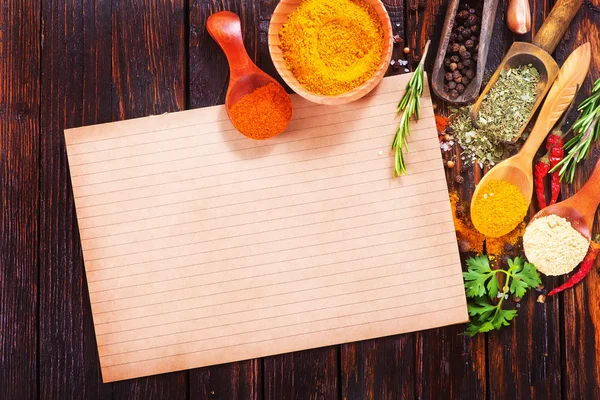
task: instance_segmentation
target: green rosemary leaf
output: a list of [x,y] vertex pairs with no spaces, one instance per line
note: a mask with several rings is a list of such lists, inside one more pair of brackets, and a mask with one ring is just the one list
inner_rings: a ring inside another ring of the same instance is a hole
[[398,127],[392,145],[394,152],[394,178],[407,173],[404,157],[404,151],[408,152],[408,138],[410,134],[410,118],[413,117],[418,121],[421,107],[420,98],[424,89],[424,63],[430,42],[428,41],[423,52],[422,59],[407,84],[405,93],[398,103],[397,110],[397,114],[401,115]]

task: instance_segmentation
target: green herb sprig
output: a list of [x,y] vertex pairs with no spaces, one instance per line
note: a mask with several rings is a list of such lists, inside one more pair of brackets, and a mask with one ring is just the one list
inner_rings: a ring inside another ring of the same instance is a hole
[[[510,292],[521,299],[528,290],[537,287],[542,283],[533,264],[529,263],[522,258],[508,259],[508,270],[499,269],[491,270],[487,255],[481,255],[467,260],[468,272],[463,272],[464,284],[467,297],[471,299],[468,303],[468,309],[471,319],[467,327],[466,335],[471,336],[481,333],[499,329],[505,326],[509,326],[510,322],[517,316],[517,310],[503,308],[504,301]],[[499,272],[505,274],[505,285],[500,289],[498,277]],[[493,303],[494,299],[498,299],[497,304]]]
[[419,114],[421,106],[420,99],[424,89],[425,74],[424,73],[424,63],[430,42],[429,40],[425,46],[421,60],[414,72],[406,87],[406,90],[397,107],[397,114],[401,116],[399,124],[395,134],[391,148],[395,151],[394,178],[407,173],[403,151],[408,151],[408,145],[407,141],[410,134],[410,118],[414,116],[417,122],[419,119]]
[[567,154],[562,161],[552,168],[551,172],[559,170],[559,174],[561,181],[565,180],[568,184],[573,182],[577,165],[589,155],[593,143],[599,139],[600,135],[600,125],[598,121],[600,117],[600,79],[595,81],[591,95],[580,104],[578,108],[580,113],[572,128],[574,135],[564,146]]

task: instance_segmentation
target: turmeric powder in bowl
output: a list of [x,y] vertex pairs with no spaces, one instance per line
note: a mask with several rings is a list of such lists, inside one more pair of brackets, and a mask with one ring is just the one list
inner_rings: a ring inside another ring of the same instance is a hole
[[381,21],[372,5],[360,0],[303,0],[296,10],[290,14],[288,20],[281,28],[279,33],[281,50],[287,67],[301,85],[310,91],[322,95],[332,96],[342,94],[358,87],[374,76],[380,65],[384,50],[384,31]]
[[525,199],[519,189],[511,183],[503,180],[490,180],[479,192],[473,203],[471,211],[471,219],[476,229],[487,237],[493,238],[505,235],[515,229],[524,218],[527,212],[529,204]]

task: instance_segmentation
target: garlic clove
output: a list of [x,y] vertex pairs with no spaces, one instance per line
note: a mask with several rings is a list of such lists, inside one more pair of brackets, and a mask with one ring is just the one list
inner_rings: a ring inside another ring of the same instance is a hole
[[508,7],[507,14],[507,22],[509,29],[513,32],[517,34],[525,34],[531,30],[531,13],[529,4],[528,0],[511,0]]

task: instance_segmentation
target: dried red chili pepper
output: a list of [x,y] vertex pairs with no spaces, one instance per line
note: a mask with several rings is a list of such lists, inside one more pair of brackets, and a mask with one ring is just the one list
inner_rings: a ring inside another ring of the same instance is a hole
[[600,244],[596,242],[599,238],[597,234],[595,241],[590,242],[590,246],[587,254],[584,259],[580,265],[579,269],[568,281],[556,288],[551,291],[547,296],[552,296],[565,290],[572,287],[583,280],[585,277],[591,270],[595,264],[596,259],[599,251],[600,251]]
[[[548,150],[548,157],[550,164],[550,169],[559,163],[564,157],[564,139],[560,130],[554,130],[547,140],[546,146]],[[551,173],[551,198],[549,205],[555,204],[561,191],[559,171],[558,170]]]
[[545,178],[548,173],[550,169],[550,164],[548,156],[545,155],[539,159],[535,165],[534,172],[534,186],[537,199],[540,210],[546,207],[545,190]]

